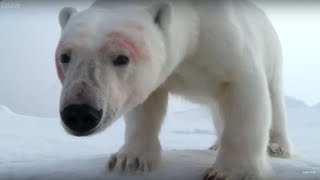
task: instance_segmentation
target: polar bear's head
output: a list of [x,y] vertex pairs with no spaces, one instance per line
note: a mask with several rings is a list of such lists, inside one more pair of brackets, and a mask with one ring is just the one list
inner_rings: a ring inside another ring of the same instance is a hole
[[63,86],[60,103],[60,112],[64,128],[70,133],[77,136],[82,136],[89,135],[102,130],[109,126],[112,122],[124,113],[136,106],[144,102],[151,92],[155,90],[161,83],[161,73],[163,70],[167,54],[166,45],[166,33],[170,20],[171,9],[169,4],[160,4],[147,7],[133,7],[110,9],[90,8],[80,12],[73,8],[65,8],[61,10],[59,17],[60,25],[62,30],[61,37],[56,53],[56,65],[59,78]]

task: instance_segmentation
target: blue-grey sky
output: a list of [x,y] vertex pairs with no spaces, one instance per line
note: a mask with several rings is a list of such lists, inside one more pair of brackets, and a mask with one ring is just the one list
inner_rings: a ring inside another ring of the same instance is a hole
[[320,0],[317,4],[316,1],[310,1],[310,3],[306,3],[284,4],[280,5],[274,4],[267,4],[262,6],[273,23],[280,38],[282,46],[284,58],[284,84],[285,94],[305,101],[307,104],[312,105],[320,101]]
[[[20,4],[14,8],[0,8],[0,52],[1,56],[0,63],[0,104],[5,104],[15,111],[21,113],[34,114],[44,116],[53,116],[58,114],[58,108],[60,85],[56,75],[54,63],[54,56],[55,48],[59,38],[60,30],[57,17],[60,9],[65,6],[73,6],[81,9],[90,5],[89,1],[80,3],[69,1],[56,3],[52,3],[50,6],[45,4],[31,4],[15,1]],[[284,55],[284,84],[285,94],[303,100],[309,104],[314,104],[320,101],[320,5],[319,4],[289,5],[291,6],[268,4],[260,4],[270,18],[278,33],[282,44]]]

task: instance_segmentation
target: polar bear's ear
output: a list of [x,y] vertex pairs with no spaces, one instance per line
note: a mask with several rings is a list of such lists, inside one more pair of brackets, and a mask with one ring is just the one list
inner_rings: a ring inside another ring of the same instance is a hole
[[172,8],[170,4],[171,3],[165,2],[161,2],[163,3],[156,4],[150,7],[149,8],[148,10],[152,16],[153,19],[155,24],[159,26],[162,30],[164,30],[169,26],[171,18],[172,12]]
[[59,18],[60,27],[63,29],[73,14],[74,14],[78,11],[74,8],[70,7],[65,7],[60,11]]

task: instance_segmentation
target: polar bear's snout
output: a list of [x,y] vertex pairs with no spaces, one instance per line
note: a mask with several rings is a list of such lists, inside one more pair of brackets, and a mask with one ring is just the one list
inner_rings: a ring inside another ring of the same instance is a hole
[[78,76],[78,78],[71,78],[65,82],[61,96],[60,113],[62,124],[65,130],[69,133],[76,136],[87,136],[96,132],[102,121],[104,113],[107,113],[102,105],[101,98],[98,88],[93,85],[92,81],[84,78],[85,77]]
[[75,104],[74,105],[70,105],[63,109],[61,113],[61,117],[64,124],[66,126],[72,131],[70,131],[73,135],[80,136],[84,136],[90,134],[90,132],[94,130],[99,124],[101,120],[103,112],[102,110],[97,110],[91,106],[86,104],[80,104],[82,105]]

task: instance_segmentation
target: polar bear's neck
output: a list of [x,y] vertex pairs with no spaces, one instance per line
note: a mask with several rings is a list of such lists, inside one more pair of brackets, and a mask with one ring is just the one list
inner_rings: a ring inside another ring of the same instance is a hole
[[191,4],[185,3],[178,3],[173,5],[173,10],[172,17],[169,30],[168,28],[167,49],[168,55],[166,65],[163,70],[163,74],[165,75],[163,81],[176,69],[181,62],[190,56],[194,53],[198,45],[198,39],[200,29],[199,25],[200,23],[198,15],[194,8]]

